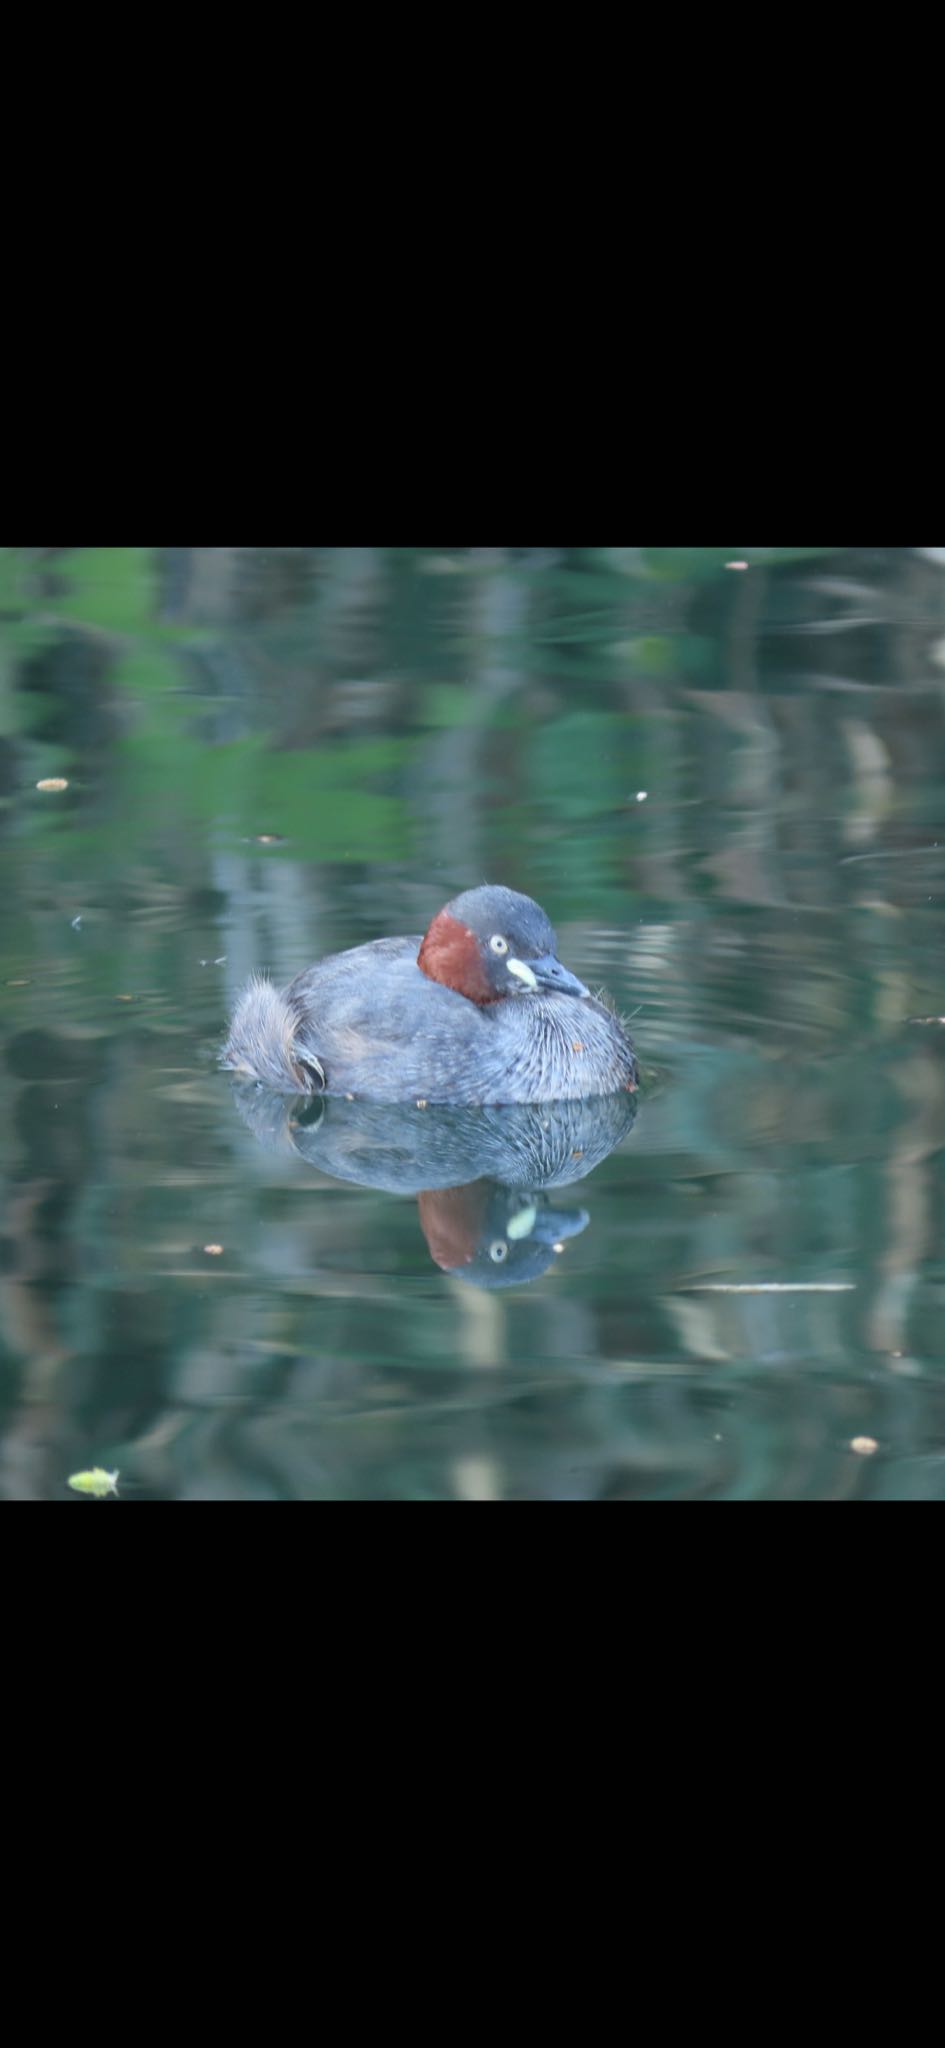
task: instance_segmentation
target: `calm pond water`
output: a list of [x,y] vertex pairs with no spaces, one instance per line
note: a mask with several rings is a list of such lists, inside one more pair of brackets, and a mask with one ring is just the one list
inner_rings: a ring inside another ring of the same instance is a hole
[[[0,549],[0,989],[4,1214],[0,1285],[0,1498],[87,1501],[66,1485],[83,1468],[119,1468],[118,1499],[874,1499],[945,1496],[945,1175],[945,549]],[[643,1077],[638,1101],[538,1115],[283,1104],[235,1085],[214,1062],[232,999],[253,968],[285,980],[322,953],[390,932],[417,930],[456,891],[488,878],[534,895],[553,919],[563,961],[631,1016]]]

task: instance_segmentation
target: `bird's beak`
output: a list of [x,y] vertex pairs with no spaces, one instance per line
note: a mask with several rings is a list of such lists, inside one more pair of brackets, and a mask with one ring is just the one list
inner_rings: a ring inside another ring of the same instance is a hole
[[[515,963],[528,966],[536,986],[582,998],[589,997],[589,990],[579,979],[568,971],[552,953],[523,963]],[[515,971],[511,960],[507,965]]]

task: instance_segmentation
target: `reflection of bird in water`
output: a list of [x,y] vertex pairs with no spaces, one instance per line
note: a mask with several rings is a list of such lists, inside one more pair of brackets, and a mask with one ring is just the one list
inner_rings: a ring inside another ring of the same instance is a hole
[[244,1082],[233,1082],[233,1095],[241,1116],[261,1144],[274,1149],[288,1143],[313,1166],[341,1180],[398,1193],[453,1187],[486,1177],[517,1189],[565,1186],[583,1178],[610,1153],[633,1125],[637,1099],[627,1094],[550,1104],[473,1107],[385,1105],[320,1098],[304,1103]]
[[539,1277],[565,1246],[566,1239],[579,1235],[590,1221],[587,1210],[565,1211],[553,1209],[541,1191],[517,1191],[485,1179],[461,1187],[420,1192],[417,1197],[419,1218],[432,1258],[442,1269],[479,1287],[491,1290],[527,1283]]
[[346,1102],[320,1097],[305,1104],[250,1084],[233,1082],[233,1094],[241,1116],[262,1146],[279,1149],[289,1143],[309,1164],[340,1180],[418,1198],[420,1221],[434,1262],[473,1284],[490,1288],[529,1282],[546,1270],[558,1248],[588,1225],[587,1211],[559,1211],[550,1206],[545,1190],[578,1182],[611,1153],[636,1120],[636,1097],[625,1093],[594,1100],[475,1108],[415,1107]]

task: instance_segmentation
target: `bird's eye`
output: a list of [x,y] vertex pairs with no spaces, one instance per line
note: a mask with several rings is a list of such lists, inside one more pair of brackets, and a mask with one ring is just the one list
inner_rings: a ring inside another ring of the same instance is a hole
[[504,1240],[496,1240],[489,1246],[489,1257],[495,1263],[503,1263],[508,1255],[508,1243]]
[[506,955],[509,949],[507,939],[500,934],[495,934],[490,938],[489,943],[491,949],[496,955]]

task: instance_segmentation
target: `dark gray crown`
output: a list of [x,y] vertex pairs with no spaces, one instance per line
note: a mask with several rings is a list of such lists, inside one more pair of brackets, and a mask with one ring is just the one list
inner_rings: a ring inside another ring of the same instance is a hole
[[497,933],[506,937],[513,952],[524,959],[556,954],[557,946],[555,932],[542,908],[529,897],[501,886],[485,885],[462,893],[445,906],[449,914],[461,921],[484,941]]

